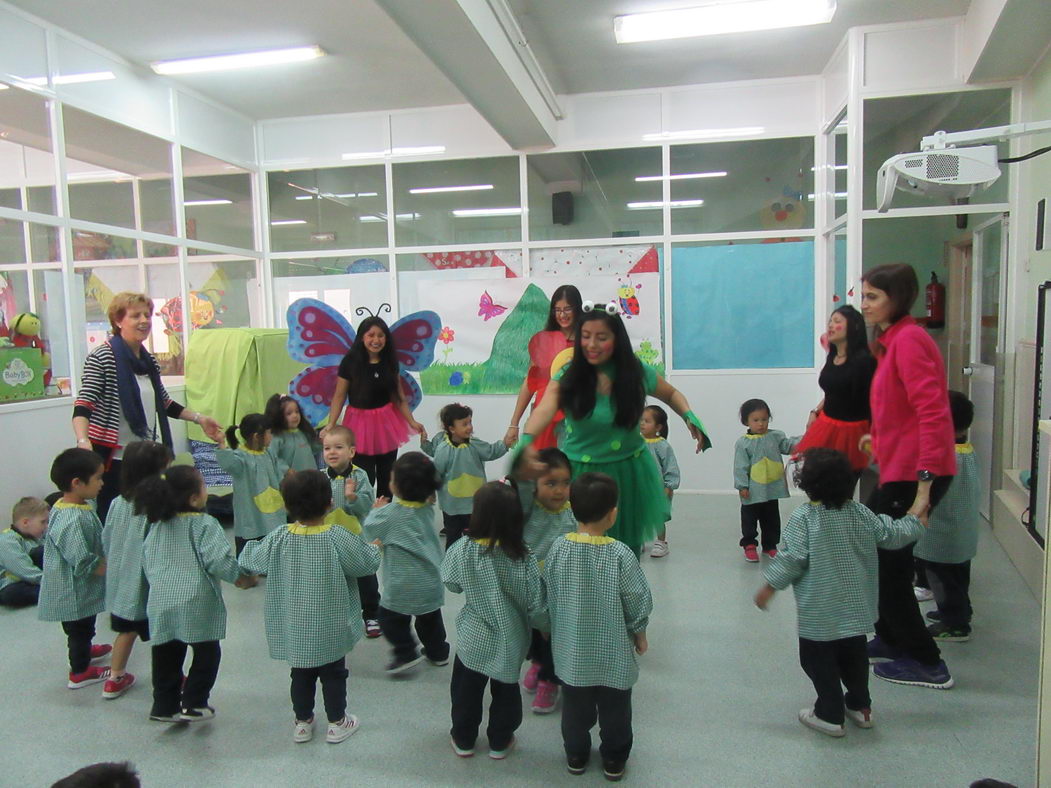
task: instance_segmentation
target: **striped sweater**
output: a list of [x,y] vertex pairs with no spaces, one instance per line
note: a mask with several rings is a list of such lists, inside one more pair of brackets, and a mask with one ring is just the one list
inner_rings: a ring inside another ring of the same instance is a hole
[[[120,448],[119,436],[122,413],[118,386],[116,357],[108,340],[94,349],[86,358],[79,390],[74,405],[73,417],[83,416],[89,420],[88,436],[93,446],[114,449]],[[179,417],[185,407],[173,401],[162,385],[161,394],[167,416],[174,419]],[[155,368],[160,371],[155,359],[150,356]],[[149,403],[144,403],[144,407],[149,407]]]

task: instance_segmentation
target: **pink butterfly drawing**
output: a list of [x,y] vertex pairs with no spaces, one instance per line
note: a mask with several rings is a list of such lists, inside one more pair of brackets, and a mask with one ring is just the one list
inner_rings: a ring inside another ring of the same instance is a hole
[[507,311],[507,307],[495,303],[490,295],[488,291],[484,291],[480,298],[478,315],[483,317],[485,321],[487,321],[502,314]]

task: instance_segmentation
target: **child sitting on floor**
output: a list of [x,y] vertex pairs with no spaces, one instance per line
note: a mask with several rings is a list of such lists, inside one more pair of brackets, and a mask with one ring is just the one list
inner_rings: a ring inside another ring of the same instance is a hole
[[42,572],[44,546],[42,541],[46,532],[50,507],[41,498],[23,497],[13,506],[11,527],[0,533],[0,605],[15,608],[37,605]]

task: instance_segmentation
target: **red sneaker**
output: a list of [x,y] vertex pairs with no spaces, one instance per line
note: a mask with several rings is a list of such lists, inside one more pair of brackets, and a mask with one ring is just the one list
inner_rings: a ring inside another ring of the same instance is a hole
[[125,672],[122,676],[114,678],[110,678],[105,682],[102,697],[108,699],[114,699],[119,697],[129,690],[135,682],[135,675]]
[[374,619],[365,619],[365,637],[371,639],[377,638],[381,636],[381,629],[378,620]]
[[537,690],[539,678],[538,678],[541,668],[541,664],[533,660],[522,681],[522,685],[526,692],[534,694]]
[[534,713],[541,714],[547,714],[555,711],[559,692],[559,686],[551,682],[540,680],[538,682],[536,695],[533,701],[531,708]]
[[90,656],[91,660],[95,660],[104,657],[112,651],[112,646],[108,644],[91,645]]
[[746,562],[758,562],[759,560],[757,549],[755,545],[748,545],[743,548]]
[[771,549],[769,550],[763,551],[765,555],[769,557],[769,558],[773,558],[777,556],[778,552],[776,549]]
[[70,672],[67,686],[71,689],[77,689],[101,682],[107,680],[110,676],[110,670],[108,666],[103,667],[97,666],[89,666],[85,671],[75,674]]

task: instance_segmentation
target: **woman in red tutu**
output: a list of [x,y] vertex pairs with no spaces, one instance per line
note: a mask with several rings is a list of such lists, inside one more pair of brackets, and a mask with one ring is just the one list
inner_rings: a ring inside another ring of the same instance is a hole
[[[543,330],[533,335],[528,346],[530,366],[519,392],[514,411],[505,438],[506,443],[517,441],[519,436],[519,422],[529,403],[535,396],[534,407],[541,401],[550,379],[551,367],[555,357],[565,350],[574,346],[575,326],[581,314],[582,299],[578,289],[572,285],[562,285],[555,290],[551,298],[547,323]],[[551,422],[535,439],[533,444],[537,449],[557,447],[556,431],[564,416],[560,410]]]
[[819,383],[825,395],[820,404],[811,412],[806,433],[796,447],[795,456],[799,456],[808,448],[818,447],[838,450],[847,456],[855,473],[859,474],[869,463],[869,456],[859,450],[859,439],[870,431],[870,415],[869,392],[877,363],[869,349],[863,317],[854,307],[847,305],[835,310],[830,317],[827,328],[829,351],[826,363],[820,374]]
[[354,431],[356,452],[354,464],[366,471],[379,496],[390,497],[390,474],[400,446],[407,442],[412,432],[426,436],[426,430],[413,416],[399,384],[399,369],[393,340],[386,322],[377,316],[365,318],[358,327],[354,343],[340,363],[337,382],[330,408],[328,424],[337,424],[345,404],[347,408],[341,423]]

